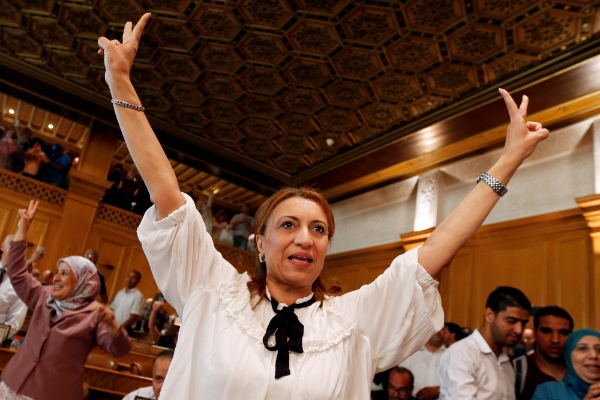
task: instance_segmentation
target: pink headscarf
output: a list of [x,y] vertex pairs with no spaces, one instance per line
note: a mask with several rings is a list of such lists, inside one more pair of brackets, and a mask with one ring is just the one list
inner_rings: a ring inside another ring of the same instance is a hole
[[79,256],[70,256],[57,260],[57,267],[62,262],[66,263],[77,280],[77,283],[71,294],[65,300],[56,300],[50,295],[46,300],[46,305],[54,309],[56,312],[57,319],[61,317],[64,309],[75,310],[84,307],[93,302],[99,293],[100,287],[100,283],[96,268],[93,263],[86,258]]

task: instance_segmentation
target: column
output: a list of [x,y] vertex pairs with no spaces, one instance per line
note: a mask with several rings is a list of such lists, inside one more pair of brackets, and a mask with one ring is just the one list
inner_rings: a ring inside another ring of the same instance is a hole
[[80,157],[80,160],[76,168],[70,171],[70,188],[65,199],[64,210],[58,235],[61,239],[56,250],[59,257],[71,255],[82,255],[86,244],[89,233],[96,215],[99,203],[105,192],[112,184],[106,180],[120,135],[119,130],[97,121],[94,121]]
[[593,257],[593,262],[591,274],[592,286],[592,296],[589,300],[593,308],[592,314],[593,316],[592,326],[595,326],[597,330],[600,326],[600,306],[598,303],[600,300],[600,194],[597,194],[575,199],[590,229],[590,236],[592,241]]
[[444,197],[444,183],[443,176],[440,170],[436,170],[422,174],[419,178],[417,189],[417,195],[415,212],[414,231],[417,232],[436,227],[442,216],[442,209]]

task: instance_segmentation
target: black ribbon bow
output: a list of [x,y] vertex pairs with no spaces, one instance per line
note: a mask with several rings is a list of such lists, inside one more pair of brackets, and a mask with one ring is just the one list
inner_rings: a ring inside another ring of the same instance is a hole
[[[315,302],[314,296],[308,301],[298,304],[293,304],[280,310],[276,309],[279,303],[271,297],[271,305],[276,315],[270,321],[263,338],[263,343],[266,349],[272,351],[278,351],[276,359],[275,379],[290,375],[289,362],[289,352],[292,351],[296,353],[303,353],[302,342],[304,327],[300,322],[294,311],[294,309],[307,307]],[[275,345],[270,347],[267,340],[275,333]]]

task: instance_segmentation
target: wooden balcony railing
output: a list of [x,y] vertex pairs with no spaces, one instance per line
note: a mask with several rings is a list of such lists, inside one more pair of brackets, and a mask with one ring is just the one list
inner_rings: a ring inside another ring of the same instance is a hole
[[15,192],[55,205],[63,208],[67,191],[58,187],[41,182],[6,170],[0,169],[0,187]]

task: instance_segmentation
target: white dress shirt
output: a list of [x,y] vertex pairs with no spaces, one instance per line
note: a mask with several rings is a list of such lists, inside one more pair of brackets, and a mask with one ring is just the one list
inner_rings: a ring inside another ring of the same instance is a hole
[[507,353],[502,352],[498,358],[492,351],[490,347],[477,329],[471,335],[452,345],[442,356],[440,368],[440,400],[470,400],[474,399],[481,400],[515,400],[515,374]]
[[[12,285],[7,272],[5,272],[3,280],[0,284],[0,324],[10,325],[11,329],[8,338],[12,338],[21,328],[25,320],[28,308],[23,301],[19,298]],[[0,268],[4,268],[4,267],[0,261]]]
[[422,389],[426,387],[435,387],[440,386],[440,376],[439,374],[441,358],[446,349],[443,345],[436,353],[429,351],[425,346],[402,362],[399,366],[409,369],[413,374],[415,378],[414,383],[414,388],[413,393],[417,393]]
[[357,290],[294,311],[304,328],[303,353],[289,352],[290,375],[275,379],[276,352],[265,349],[263,338],[268,325],[275,314],[269,301],[262,301],[253,308],[247,283],[250,279],[247,273],[239,274],[216,249],[191,198],[185,194],[186,204],[158,222],[154,206],[147,211],[138,229],[138,235],[148,259],[155,279],[166,299],[182,318],[178,342],[161,394],[162,399],[259,400],[368,400],[373,375],[397,365],[420,348],[443,327],[443,312],[437,283],[418,263],[418,250],[414,249],[396,258],[388,269],[372,283]]
[[145,299],[144,295],[136,288],[130,289],[124,288],[117,293],[117,294],[110,304],[110,308],[114,310],[115,314],[115,319],[117,323],[122,324],[130,318],[131,314],[142,315]]

